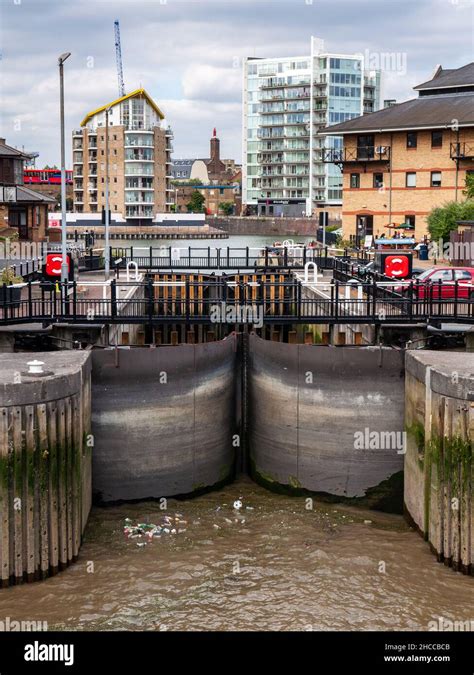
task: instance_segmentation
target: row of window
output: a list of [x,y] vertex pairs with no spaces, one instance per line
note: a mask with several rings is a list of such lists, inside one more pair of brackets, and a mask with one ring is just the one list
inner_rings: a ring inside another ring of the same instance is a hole
[[[441,148],[443,144],[443,130],[435,130],[431,132],[431,148]],[[414,131],[415,132],[407,132],[406,141],[406,148],[416,148],[418,139],[418,132]]]
[[[441,187],[442,183],[442,172],[438,171],[432,171],[430,175],[430,187]],[[416,188],[417,184],[417,176],[416,172],[406,172],[405,177],[405,186],[408,188]],[[375,172],[373,175],[373,188],[382,188],[384,185],[384,174],[381,172]],[[355,189],[360,188],[360,173],[352,173],[350,176],[350,188]]]

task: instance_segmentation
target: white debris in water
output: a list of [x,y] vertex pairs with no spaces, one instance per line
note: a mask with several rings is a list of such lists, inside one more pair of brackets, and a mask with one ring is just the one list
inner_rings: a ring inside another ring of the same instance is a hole
[[241,509],[243,505],[241,499],[234,501],[233,506],[234,509],[239,510]]

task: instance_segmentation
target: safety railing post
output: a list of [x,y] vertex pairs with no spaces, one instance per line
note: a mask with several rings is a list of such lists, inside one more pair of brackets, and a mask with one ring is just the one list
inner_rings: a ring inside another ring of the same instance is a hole
[[31,278],[28,282],[28,314],[30,318],[31,318],[33,314],[32,297],[32,293]]
[[77,282],[75,279],[73,282],[73,317],[75,321],[77,317]]
[[372,287],[372,315],[375,321],[375,318],[377,310],[377,296],[378,292],[377,281],[375,275],[373,276]]
[[185,285],[185,302],[186,322],[188,322],[189,324],[190,318],[190,295],[189,278],[186,278]]
[[153,283],[151,278],[148,278],[147,286],[148,292],[148,319],[150,323],[150,325],[152,324],[153,310]]
[[111,318],[114,319],[117,317],[117,296],[116,291],[117,283],[115,279],[114,278],[111,282],[110,287],[110,292],[111,314]]
[[7,299],[7,288],[8,288],[6,283],[4,283],[2,287],[3,289],[3,315],[4,323],[7,323],[8,316],[7,315],[8,308]]
[[458,314],[458,281],[459,280],[455,279],[454,296],[454,317],[457,318]]

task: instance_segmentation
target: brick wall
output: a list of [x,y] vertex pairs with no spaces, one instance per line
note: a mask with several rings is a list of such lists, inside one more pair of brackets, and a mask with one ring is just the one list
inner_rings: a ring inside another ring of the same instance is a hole
[[[406,148],[406,132],[385,133],[375,134],[375,146],[391,146],[391,177],[387,162],[348,163],[344,166],[343,187],[343,228],[345,237],[356,234],[356,223],[357,215],[373,215],[374,235],[388,234],[389,230],[385,227],[389,222],[398,224],[404,222],[407,215],[415,216],[415,237],[420,240],[427,231],[426,217],[432,209],[449,201],[465,199],[462,194],[467,169],[474,169],[474,161],[464,161],[456,171],[456,162],[450,158],[450,143],[467,141],[474,144],[474,129],[460,130],[459,134],[449,129],[444,129],[442,148],[431,148],[431,131],[418,131],[416,148]],[[346,135],[344,139],[344,147],[349,150],[355,150],[357,142],[357,135]],[[441,187],[431,187],[431,175],[433,171],[441,171]],[[416,188],[406,187],[406,172],[416,172]],[[374,173],[383,173],[383,188],[373,188]],[[360,188],[351,188],[351,176],[355,173],[359,174]],[[390,215],[390,194],[391,196],[391,218]]]

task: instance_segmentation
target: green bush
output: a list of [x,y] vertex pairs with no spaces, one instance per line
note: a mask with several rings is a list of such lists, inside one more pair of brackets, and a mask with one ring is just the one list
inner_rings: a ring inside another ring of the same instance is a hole
[[0,276],[0,285],[7,285],[18,284],[23,282],[23,278],[15,274],[14,269],[10,267],[6,267],[1,270]]
[[432,209],[427,218],[428,230],[433,241],[437,241],[441,239],[448,242],[450,232],[457,229],[457,222],[463,220],[474,220],[474,200],[467,200],[463,202],[449,202],[442,206]]

